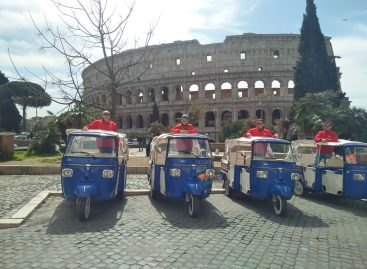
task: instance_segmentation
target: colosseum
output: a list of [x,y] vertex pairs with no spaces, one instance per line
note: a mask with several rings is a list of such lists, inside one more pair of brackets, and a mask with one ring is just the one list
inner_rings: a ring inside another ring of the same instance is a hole
[[[268,125],[274,124],[277,119],[287,119],[293,102],[294,70],[298,57],[299,34],[261,34],[245,33],[241,35],[227,36],[223,43],[217,43],[202,45],[196,40],[178,41],[169,44],[155,45],[145,48],[149,55],[155,55],[151,59],[148,70],[136,80],[125,85],[118,89],[116,118],[118,126],[125,133],[146,133],[152,118],[152,107],[155,101],[159,107],[160,119],[163,125],[168,126],[173,123],[193,105],[200,105],[205,112],[203,118],[198,121],[198,128],[201,133],[206,133],[216,139],[221,128],[226,123],[251,117],[263,118]],[[90,66],[84,70],[82,75],[85,88],[84,97],[87,102],[108,106],[111,100],[107,90],[103,86],[99,74]],[[329,55],[333,58],[333,53],[330,38],[325,38]],[[126,59],[130,51],[126,51],[116,56],[116,62],[121,57]],[[99,118],[100,110],[95,110],[94,114]],[[95,65],[104,65],[100,59]]]

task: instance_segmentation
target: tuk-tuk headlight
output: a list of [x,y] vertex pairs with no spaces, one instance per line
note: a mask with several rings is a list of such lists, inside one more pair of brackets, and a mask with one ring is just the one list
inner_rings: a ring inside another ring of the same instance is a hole
[[109,169],[104,169],[102,174],[103,178],[112,178],[114,175],[114,171]]
[[262,179],[267,179],[268,175],[267,171],[257,171],[256,173],[256,177]]
[[170,175],[174,177],[179,177],[181,173],[181,170],[177,168],[174,168],[170,169]]
[[209,178],[213,178],[215,176],[215,172],[214,169],[207,169],[206,172],[206,176]]
[[296,173],[292,173],[291,175],[291,179],[295,181],[299,180],[300,178],[300,174]]
[[363,174],[353,174],[353,180],[362,181],[366,180],[365,179],[365,175]]
[[65,177],[72,177],[73,174],[73,170],[69,168],[66,168],[62,169],[62,176]]

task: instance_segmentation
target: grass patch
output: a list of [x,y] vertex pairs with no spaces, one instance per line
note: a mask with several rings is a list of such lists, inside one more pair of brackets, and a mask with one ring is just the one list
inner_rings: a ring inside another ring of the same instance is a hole
[[26,155],[27,151],[15,151],[13,155],[12,160],[19,161],[31,160],[38,159],[42,163],[49,163],[61,161],[62,155],[61,153],[58,153],[54,155],[46,154],[41,154],[29,156]]

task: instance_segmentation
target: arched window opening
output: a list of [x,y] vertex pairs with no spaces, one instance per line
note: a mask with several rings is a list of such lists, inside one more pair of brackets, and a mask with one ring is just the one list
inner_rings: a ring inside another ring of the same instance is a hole
[[248,119],[249,117],[249,112],[246,110],[240,110],[238,113],[238,118],[239,120]]
[[209,112],[206,112],[205,117],[205,127],[215,127],[215,113],[211,111],[207,111]]
[[215,85],[213,83],[210,83],[206,84],[204,89],[205,95],[205,99],[207,100],[211,100],[215,99]]
[[256,118],[265,120],[266,119],[266,115],[264,110],[260,109],[258,110],[257,110],[255,114]]
[[168,101],[169,99],[169,91],[167,87],[163,87],[161,91],[161,101]]
[[281,119],[281,110],[277,109],[275,109],[272,113],[272,124],[275,125],[277,120]]
[[222,99],[226,99],[231,98],[232,94],[232,85],[228,82],[226,82],[221,85],[221,97]]
[[237,97],[241,98],[248,97],[248,83],[245,81],[240,81],[237,86]]
[[264,82],[262,81],[256,81],[255,84],[255,96],[259,96],[264,95],[265,88],[264,86]]
[[189,88],[189,100],[198,100],[199,98],[199,86],[196,84],[192,84]]
[[183,100],[183,86],[181,85],[177,85],[175,89],[175,99],[178,100]]
[[224,111],[223,113],[222,111],[221,118],[221,126],[225,125],[225,124],[233,122],[232,121],[232,113],[229,111]]
[[161,116],[161,122],[163,126],[168,127],[169,125],[169,117],[167,113],[163,113]]
[[132,117],[129,115],[126,117],[126,129],[132,129],[133,127]]
[[144,123],[142,115],[138,115],[137,118],[137,126],[135,127],[140,128],[144,128]]

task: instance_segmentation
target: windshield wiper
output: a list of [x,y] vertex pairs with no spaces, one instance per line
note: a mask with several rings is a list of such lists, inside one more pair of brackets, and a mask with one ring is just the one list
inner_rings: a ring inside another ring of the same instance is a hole
[[72,151],[69,153],[74,153],[72,154],[76,153],[80,153],[85,154],[94,158],[93,159],[97,158],[92,154],[92,153],[84,151]]

